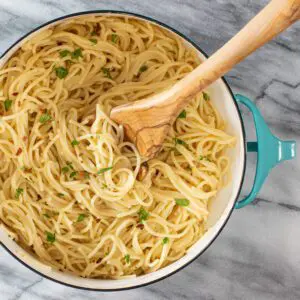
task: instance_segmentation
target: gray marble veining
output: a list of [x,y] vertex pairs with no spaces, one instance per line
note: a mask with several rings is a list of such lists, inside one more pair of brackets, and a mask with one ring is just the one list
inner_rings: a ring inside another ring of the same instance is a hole
[[[60,285],[43,278],[21,265],[0,247],[0,300],[33,300],[38,299],[51,300],[70,299],[74,300],[89,299],[172,299],[275,299],[300,299],[300,242],[299,238],[300,218],[300,165],[299,158],[291,162],[286,162],[273,170],[258,197],[252,205],[234,212],[223,232],[206,252],[193,263],[178,273],[158,283],[135,290],[113,293],[102,293],[82,291]],[[59,0],[0,0],[0,54],[25,33],[42,23],[65,14],[92,9],[112,9],[129,11],[147,15],[164,22],[191,37],[209,54],[213,53],[243,26],[268,1],[264,0],[163,0],[135,1]],[[286,32],[248,58],[226,76],[234,92],[242,93],[255,101],[274,133],[284,139],[294,139],[300,144],[300,24],[296,24]],[[242,195],[250,189],[255,165],[255,156],[249,155],[246,178]],[[249,113],[245,110],[244,117],[248,136],[254,136]]]

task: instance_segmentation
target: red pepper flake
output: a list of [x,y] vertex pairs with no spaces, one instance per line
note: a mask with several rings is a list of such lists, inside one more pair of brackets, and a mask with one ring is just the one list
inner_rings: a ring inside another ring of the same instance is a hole
[[19,94],[16,92],[15,92],[11,95],[16,96]]
[[23,140],[25,143],[28,139],[28,137],[27,136],[23,136]]
[[90,177],[89,173],[86,171],[81,171],[77,174],[79,175],[79,179],[89,179]]
[[94,28],[93,33],[94,31],[96,35],[99,35],[101,30],[100,24],[98,23],[97,22],[95,27],[94,25]]
[[17,152],[16,153],[17,156],[21,154],[22,152],[22,148],[18,148]]
[[60,46],[64,43],[61,42],[57,42],[57,45]]
[[139,224],[138,223],[136,227],[140,229],[144,229],[144,224],[140,223]]
[[94,121],[95,123],[95,118],[91,118],[91,120],[90,118],[87,124],[89,126],[93,125]]

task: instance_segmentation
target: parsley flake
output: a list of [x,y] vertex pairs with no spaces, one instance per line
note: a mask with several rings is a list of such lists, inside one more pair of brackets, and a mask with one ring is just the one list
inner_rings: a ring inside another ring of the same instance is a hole
[[5,111],[8,111],[12,105],[12,100],[7,99],[4,101],[4,105]]
[[45,213],[44,215],[43,213],[43,216],[49,219],[50,218],[49,214]]
[[61,79],[65,78],[68,74],[68,70],[66,68],[62,67],[57,67],[56,69],[55,67],[55,72],[57,77]]
[[66,166],[61,169],[63,174],[65,174],[69,172],[69,168],[70,167]]
[[208,95],[206,92],[202,92],[203,97],[205,101],[209,101],[210,99],[209,93]]
[[71,52],[70,51],[65,49],[65,50],[60,51],[59,53],[61,58],[63,58],[69,55],[71,55]]
[[113,43],[117,43],[118,39],[119,38],[117,34],[112,34],[111,37],[111,39]]
[[188,199],[184,198],[176,198],[175,201],[177,205],[182,206],[184,207],[189,205],[190,201]]
[[75,138],[71,143],[72,146],[75,146],[79,144],[79,140],[78,142]]
[[140,73],[144,72],[149,68],[145,65],[144,65],[140,67],[139,71]]
[[180,139],[176,138],[174,138],[175,144],[175,145],[179,144],[180,145],[185,145],[186,146],[187,145],[186,142]]
[[80,222],[84,220],[86,216],[85,214],[79,214],[78,219],[77,217],[77,222]]
[[74,59],[78,59],[79,57],[83,57],[82,53],[82,49],[81,48],[77,48],[73,53],[72,51],[71,57]]
[[185,119],[186,117],[186,111],[184,110],[179,114],[178,118],[181,119]]
[[97,39],[93,38],[92,39],[88,39],[94,44],[97,44],[98,40],[97,42]]
[[75,178],[77,174],[77,171],[73,171],[70,175],[70,178]]
[[98,171],[97,174],[102,174],[112,169],[113,167],[112,165],[111,167],[103,168]]
[[46,231],[46,238],[49,243],[53,244],[55,241],[56,240],[55,233],[54,234],[50,232]]
[[141,222],[142,222],[148,219],[149,215],[149,211],[148,213],[144,208],[141,208],[138,212],[139,217],[140,221]]
[[24,190],[21,188],[17,188],[16,191],[15,197],[17,200],[22,193],[23,195]]
[[102,70],[103,73],[105,77],[110,78],[108,79],[112,79],[110,72],[111,71],[107,68],[103,67]]
[[166,238],[163,238],[162,243],[164,245],[168,243],[169,242],[169,238],[168,237],[164,237]]
[[130,255],[128,254],[127,253],[124,257],[126,263],[129,264],[130,262]]
[[51,115],[47,113],[44,113],[40,116],[39,121],[39,122],[43,124],[51,120],[52,119]]

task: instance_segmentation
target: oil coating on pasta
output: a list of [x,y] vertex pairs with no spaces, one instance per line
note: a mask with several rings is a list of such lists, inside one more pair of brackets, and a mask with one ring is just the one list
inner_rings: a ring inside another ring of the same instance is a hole
[[191,71],[200,63],[194,51],[186,47],[181,39],[151,23],[133,18],[113,16],[102,17],[90,16],[64,21],[35,35],[14,54],[0,71],[0,215],[1,223],[18,243],[44,263],[62,271],[67,271],[83,277],[104,278],[121,278],[153,272],[181,258],[192,245],[198,241],[207,229],[208,203],[226,182],[229,176],[230,162],[225,149],[234,146],[235,138],[225,132],[225,124],[207,92],[199,93],[178,117],[158,156],[147,162],[142,159],[134,145],[126,141],[122,128],[109,119],[109,114],[112,107],[144,98],[164,90]]

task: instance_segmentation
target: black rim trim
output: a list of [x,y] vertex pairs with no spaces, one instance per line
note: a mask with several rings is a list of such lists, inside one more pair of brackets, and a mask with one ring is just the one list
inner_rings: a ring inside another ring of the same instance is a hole
[[[207,246],[198,253],[195,257],[185,264],[179,268],[171,272],[166,275],[159,278],[146,283],[141,284],[128,287],[112,289],[100,289],[83,287],[69,284],[52,278],[47,276],[36,270],[30,266],[20,259],[13,253],[2,243],[1,244],[5,250],[9,253],[18,261],[23,265],[34,272],[43,277],[55,282],[66,286],[83,290],[105,292],[121,291],[139,288],[152,284],[167,278],[174,274],[178,272],[190,264],[195,260],[201,256],[211,245],[219,235],[222,231],[227,223],[233,211],[241,191],[245,177],[246,159],[246,151],[244,151],[244,163],[242,176],[240,184],[236,198],[232,207],[226,219],[214,237]],[[201,53],[208,59],[208,56],[195,42],[181,33],[175,29],[164,23],[147,16],[142,15],[130,12],[113,10],[92,10],[90,11],[86,11],[65,15],[42,24],[21,37],[14,43],[2,54],[0,58],[3,58],[8,52],[25,38],[34,32],[46,26],[56,22],[67,18],[72,17],[91,14],[95,13],[108,14],[110,13],[115,14],[122,14],[140,18],[145,20],[150,21],[163,27],[177,34],[181,37],[187,41],[192,45]],[[234,95],[229,85],[224,77],[222,77],[222,80],[225,84],[231,96],[237,111],[242,129],[242,133],[244,144],[244,149],[246,149],[245,145],[246,141],[245,136],[245,130],[244,125],[241,114],[236,101],[235,100]]]

